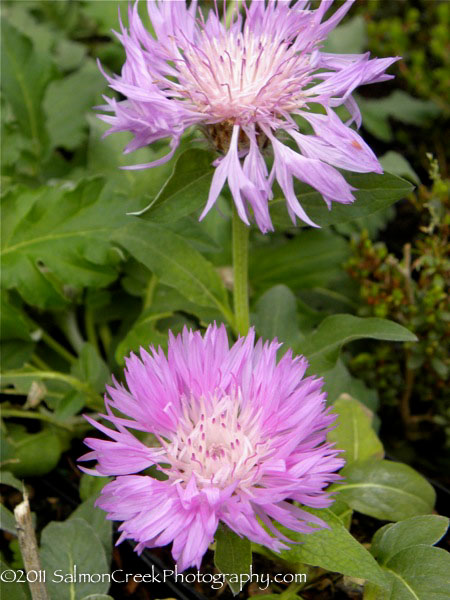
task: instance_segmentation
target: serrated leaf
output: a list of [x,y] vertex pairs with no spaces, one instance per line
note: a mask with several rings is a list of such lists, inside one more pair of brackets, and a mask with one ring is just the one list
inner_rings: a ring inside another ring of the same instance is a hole
[[161,226],[141,220],[136,220],[115,234],[114,239],[136,259],[157,275],[161,282],[176,289],[189,300],[200,305],[217,308],[225,315],[228,320],[232,321],[226,289],[218,274],[212,265],[205,258],[180,236]]
[[276,337],[280,342],[284,342],[283,350],[285,351],[299,339],[300,333],[297,323],[297,312],[296,299],[292,291],[286,285],[278,285],[271,288],[261,296],[256,305],[255,309],[255,313],[253,321],[257,331],[265,340],[272,340]]
[[404,342],[417,340],[416,336],[404,327],[392,321],[378,318],[362,318],[347,314],[329,316],[323,320],[317,329],[305,340],[300,342],[296,350],[307,357],[310,363],[310,371],[319,374],[334,367],[339,356],[340,348],[345,344],[358,339],[367,338],[381,340]]
[[379,529],[374,535],[371,546],[371,552],[382,565],[391,559],[398,552],[413,545],[435,545],[445,534],[449,525],[449,518],[437,515],[425,515],[413,517],[396,523],[388,524]]
[[209,151],[198,149],[189,149],[182,153],[175,164],[173,172],[149,207],[142,212],[141,217],[152,222],[171,223],[200,209],[206,204],[214,170],[212,163],[214,158]]
[[35,52],[32,41],[3,19],[2,24],[2,85],[5,96],[10,103],[15,116],[22,130],[32,141],[32,148],[35,154],[42,152],[45,140],[44,115],[41,107],[44,92],[52,72],[52,65],[50,57],[40,52]]
[[63,285],[79,288],[85,286],[97,288],[104,287],[115,279],[117,272],[115,267],[121,256],[111,247],[111,232],[125,224],[127,206],[121,197],[102,194],[104,182],[98,178],[81,182],[72,190],[63,185],[52,187],[43,187],[33,190],[17,187],[8,192],[2,200],[2,285],[6,288],[17,288],[27,303],[44,308],[61,306],[65,302]]
[[239,580],[239,575],[249,574],[251,569],[252,560],[251,543],[247,538],[241,538],[224,524],[220,524],[215,534],[216,546],[214,558],[214,563],[221,573],[228,574],[232,577],[226,577],[228,583],[234,595],[238,594],[241,590],[240,583],[235,581],[235,579]]
[[365,579],[383,587],[385,579],[383,572],[368,550],[353,537],[346,528],[340,518],[329,509],[318,510],[303,507],[301,508],[322,519],[328,524],[329,528],[306,534],[302,534],[280,527],[281,531],[288,537],[297,543],[291,546],[289,550],[282,550],[280,554],[282,558],[290,563],[302,563],[319,567],[346,575]]
[[[295,187],[296,194],[304,210],[313,221],[322,227],[343,223],[362,218],[387,208],[396,201],[403,198],[412,191],[413,187],[410,183],[394,175],[387,173],[382,175],[372,174],[345,173],[345,177],[348,183],[357,189],[354,193],[356,200],[352,205],[333,203],[331,210],[328,209],[320,194],[305,184],[297,183]],[[274,224],[278,227],[292,227],[292,222],[287,214],[285,198],[275,198],[269,205]]]
[[368,515],[382,520],[397,521],[419,515],[432,513],[435,501],[435,492],[432,486],[418,473],[408,465],[385,460],[379,461],[368,461],[361,463],[354,463],[344,468],[340,473],[344,478],[344,483],[332,487],[339,492],[339,498],[355,510]]
[[330,442],[335,442],[336,447],[344,451],[342,456],[345,460],[347,465],[357,461],[363,461],[372,458],[383,458],[384,454],[383,446],[381,442],[372,427],[373,413],[366,407],[357,400],[347,394],[343,394],[336,401],[333,406],[333,412],[337,413],[336,427],[329,432],[327,437]]
[[[85,573],[91,575],[109,573],[109,568],[101,541],[92,527],[83,519],[70,519],[64,523],[52,522],[42,530],[40,556],[43,569],[52,574],[51,580],[47,578],[47,587],[52,599],[65,600],[81,600],[87,595],[107,593],[109,586],[108,582],[97,581],[98,576],[92,581],[75,581],[74,570],[76,564],[77,573]],[[72,582],[60,578],[66,575],[72,574]]]

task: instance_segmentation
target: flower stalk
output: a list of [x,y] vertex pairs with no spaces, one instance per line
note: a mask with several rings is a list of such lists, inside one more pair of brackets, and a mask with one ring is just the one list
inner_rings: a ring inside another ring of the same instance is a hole
[[247,335],[249,328],[249,310],[248,287],[248,259],[249,227],[243,223],[239,216],[235,206],[233,203],[232,234],[233,274],[233,290],[234,304],[235,326],[236,331],[241,335]]

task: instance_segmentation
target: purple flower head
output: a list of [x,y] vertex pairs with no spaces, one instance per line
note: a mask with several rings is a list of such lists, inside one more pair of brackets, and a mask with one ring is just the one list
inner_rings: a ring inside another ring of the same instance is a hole
[[[335,472],[345,464],[325,435],[336,417],[326,409],[322,381],[312,376],[304,377],[308,362],[302,357],[293,357],[289,350],[277,364],[278,341],[256,343],[253,329],[230,348],[225,327],[210,325],[204,335],[186,329],[177,338],[170,334],[167,359],[162,350],[151,349],[150,354],[141,348],[140,358],[133,354],[126,361],[125,375],[128,389],[115,381],[105,400],[107,414],[101,416],[115,426],[114,430],[85,417],[113,441],[87,437],[85,443],[92,450],[79,460],[97,460],[96,469],[82,469],[95,475],[112,475],[116,478],[104,487],[97,503],[114,520],[122,521],[120,542],[128,538],[138,542],[137,551],[173,543],[172,553],[181,571],[192,565],[199,566],[220,521],[242,536],[277,551],[286,547],[282,540],[289,541],[273,524],[272,519],[294,531],[308,533],[325,526],[322,520],[287,500],[293,500],[310,507],[328,507],[332,501],[325,489],[329,483],[340,479]],[[138,473],[153,465],[166,479],[160,480]],[[153,443],[148,445],[133,435],[129,429],[152,434]]]
[[[155,36],[146,31],[138,14],[137,3],[129,9],[129,30],[122,25],[118,37],[125,49],[126,61],[119,77],[105,75],[111,87],[127,98],[121,101],[105,97],[107,104],[99,108],[113,114],[99,116],[112,126],[107,133],[130,131],[135,136],[125,149],[126,154],[162,138],[171,138],[169,153],[160,160],[125,168],[138,169],[161,165],[172,157],[185,130],[194,125],[200,126],[221,156],[215,162],[216,168],[207,202],[201,218],[210,210],[227,181],[241,219],[249,225],[250,208],[262,233],[273,229],[268,210],[275,178],[286,197],[288,211],[294,223],[297,217],[312,226],[316,226],[302,208],[294,192],[294,177],[312,186],[320,192],[330,208],[332,201],[352,203],[354,190],[335,167],[357,172],[383,172],[373,152],[349,124],[361,125],[361,114],[351,94],[357,86],[391,79],[384,72],[398,58],[370,59],[368,55],[340,55],[321,51],[323,41],[349,10],[353,0],[348,0],[325,21],[324,16],[334,0],[323,0],[317,10],[310,10],[308,0],[294,2],[252,0],[243,3],[242,15],[236,11],[228,28],[216,7],[205,15],[197,7],[197,2],[148,0],[147,5]],[[271,145],[274,156],[273,169],[268,172],[262,153]],[[344,124],[333,110],[344,104],[351,119]],[[314,134],[304,135],[302,123],[311,125]],[[310,110],[320,106],[320,114]],[[286,144],[288,139],[295,150]]]

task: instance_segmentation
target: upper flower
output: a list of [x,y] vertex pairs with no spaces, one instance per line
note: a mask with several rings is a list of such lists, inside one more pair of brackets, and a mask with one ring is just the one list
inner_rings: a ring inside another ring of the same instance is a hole
[[[101,108],[114,114],[99,116],[112,125],[108,133],[130,130],[135,136],[124,152],[130,152],[161,138],[171,137],[171,150],[163,159],[127,168],[145,168],[162,164],[173,156],[184,130],[193,125],[201,125],[215,148],[220,153],[203,216],[209,211],[227,180],[241,220],[249,224],[249,208],[262,232],[272,229],[268,203],[272,196],[272,185],[275,178],[286,197],[289,214],[295,224],[296,217],[315,227],[294,194],[293,177],[317,188],[330,208],[332,200],[344,203],[353,202],[352,188],[334,167],[359,172],[383,172],[372,151],[350,126],[353,121],[360,127],[361,115],[351,95],[357,86],[391,79],[383,73],[397,58],[369,59],[369,55],[341,55],[321,52],[322,42],[348,11],[354,0],[347,0],[326,22],[321,21],[334,0],[323,0],[317,10],[309,10],[309,1],[299,0],[292,5],[290,1],[252,0],[243,4],[243,15],[235,10],[228,28],[216,9],[204,16],[194,0],[187,6],[185,1],[147,0],[148,12],[156,37],[145,30],[138,13],[137,4],[129,8],[129,31],[121,24],[121,33],[117,34],[125,49],[126,60],[120,76],[106,76],[111,87],[127,97],[121,102],[106,97],[107,104]],[[271,144],[274,155],[273,169],[269,175],[262,153]],[[344,104],[351,118],[345,125],[332,109]],[[305,126],[311,126],[314,134],[304,135]],[[286,143],[281,142],[278,133],[285,131]]]
[[[129,391],[116,382],[105,399],[107,415],[101,415],[116,427],[110,429],[87,417],[90,422],[114,441],[89,438],[84,441],[92,450],[81,459],[98,461],[96,469],[85,471],[98,475],[115,475],[115,480],[105,486],[97,503],[113,519],[122,521],[120,541],[130,537],[138,542],[137,550],[173,543],[172,553],[181,570],[193,565],[200,566],[203,555],[212,541],[220,519],[237,533],[277,551],[286,547],[279,539],[287,540],[272,523],[272,518],[290,529],[306,533],[325,525],[322,520],[286,500],[290,499],[311,507],[327,507],[332,501],[324,488],[340,477],[335,473],[344,463],[332,445],[326,442],[326,434],[335,418],[325,407],[325,394],[321,391],[322,380],[304,376],[308,362],[302,357],[293,357],[289,350],[277,364],[276,353],[281,344],[254,342],[253,330],[229,348],[225,327],[209,326],[205,335],[185,329],[182,335],[169,338],[168,357],[151,347],[151,355],[141,348],[141,360],[132,354],[128,360],[125,375]],[[148,445],[136,438],[127,428],[152,434],[153,444]],[[159,480],[144,474],[134,475],[153,465],[165,479]]]

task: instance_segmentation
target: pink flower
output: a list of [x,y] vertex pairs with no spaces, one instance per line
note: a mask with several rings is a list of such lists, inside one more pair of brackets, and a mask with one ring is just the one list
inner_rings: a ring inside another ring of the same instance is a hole
[[[308,533],[325,526],[325,522],[287,500],[311,507],[328,507],[332,501],[325,487],[340,478],[335,472],[345,464],[332,444],[326,443],[326,435],[335,417],[326,407],[322,381],[312,376],[304,377],[308,362],[302,357],[293,357],[289,350],[277,364],[278,341],[255,343],[253,329],[230,348],[225,327],[210,325],[204,335],[186,329],[176,339],[171,333],[167,359],[162,351],[151,348],[151,355],[141,348],[140,359],[133,354],[127,359],[125,374],[128,390],[116,381],[105,399],[107,415],[100,415],[115,426],[113,430],[85,417],[112,440],[88,438],[84,442],[93,450],[79,460],[97,460],[96,469],[82,469],[96,475],[112,475],[116,478],[104,487],[97,503],[114,520],[122,521],[120,541],[130,538],[138,542],[137,551],[173,543],[172,553],[181,571],[192,565],[199,566],[221,520],[237,534],[277,551],[286,547],[281,540],[288,541],[273,524],[272,519],[294,531]],[[153,465],[165,479],[160,480],[138,473]],[[153,441],[150,445],[137,439],[128,429],[148,434]]]
[[[113,114],[99,116],[112,126],[108,133],[131,131],[135,136],[125,149],[125,154],[162,138],[171,138],[171,150],[165,157],[150,163],[125,167],[135,169],[157,166],[171,159],[185,130],[194,125],[201,126],[220,156],[215,162],[216,168],[207,202],[201,218],[210,210],[227,181],[241,219],[248,225],[251,211],[262,232],[273,229],[269,211],[273,181],[277,180],[286,198],[289,214],[295,224],[297,218],[316,227],[301,207],[294,193],[293,178],[304,181],[320,192],[330,208],[332,202],[353,203],[353,189],[335,167],[357,172],[383,172],[373,152],[349,125],[354,121],[359,128],[362,117],[351,95],[357,86],[391,79],[383,73],[398,58],[370,59],[368,55],[338,55],[321,51],[322,42],[349,10],[353,0],[346,0],[327,21],[322,19],[334,0],[323,0],[317,10],[310,10],[308,0],[294,2],[250,0],[244,3],[243,14],[234,13],[230,25],[226,27],[216,8],[204,15],[193,0],[188,7],[184,0],[175,2],[148,0],[147,7],[156,37],[146,31],[138,14],[137,3],[129,11],[129,31],[121,23],[121,33],[117,35],[125,48],[126,60],[120,76],[106,76],[111,88],[126,96],[121,102],[105,96],[107,104],[99,108]],[[271,174],[267,170],[262,153],[271,145],[276,156]],[[345,124],[335,115],[334,108],[344,104],[351,119]],[[304,120],[312,126],[314,134],[304,135]],[[279,139],[280,132],[297,150],[293,149]]]

